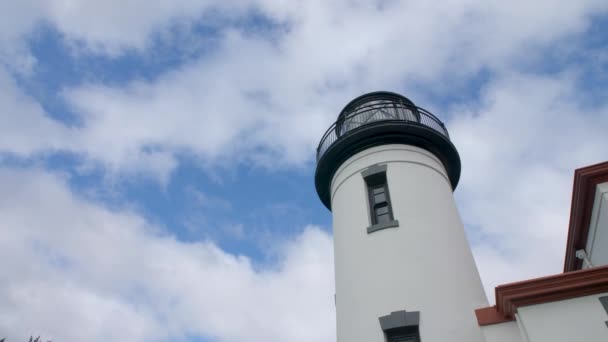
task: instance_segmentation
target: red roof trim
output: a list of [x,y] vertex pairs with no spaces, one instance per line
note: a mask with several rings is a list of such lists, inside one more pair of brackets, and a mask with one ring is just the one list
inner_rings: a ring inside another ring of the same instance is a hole
[[515,319],[512,317],[507,317],[501,313],[497,310],[496,306],[482,308],[475,310],[476,317],[479,325],[480,326],[490,325],[512,321]]
[[569,227],[564,266],[564,272],[568,272],[578,270],[582,268],[582,260],[577,259],[575,254],[577,250],[585,248],[587,240],[596,186],[601,183],[608,182],[608,162],[604,162],[575,170]]
[[601,293],[608,292],[608,265],[597,267],[544,277],[498,286],[495,290],[496,306],[476,310],[477,321],[480,326],[505,322],[514,320],[514,316],[519,307],[544,303]]

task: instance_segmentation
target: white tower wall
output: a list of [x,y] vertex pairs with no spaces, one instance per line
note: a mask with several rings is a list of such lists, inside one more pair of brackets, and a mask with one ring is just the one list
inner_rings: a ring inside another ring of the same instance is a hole
[[[399,310],[420,311],[420,337],[423,342],[482,342],[482,336],[473,310],[488,305],[468,242],[454,200],[451,186],[443,164],[431,153],[415,146],[391,144],[366,149],[350,157],[336,170],[331,185],[331,203],[333,218],[335,253],[337,327],[338,342],[385,342],[378,318]],[[394,218],[400,226],[367,233],[370,219],[367,189],[361,172],[376,164],[385,164],[387,181]]]

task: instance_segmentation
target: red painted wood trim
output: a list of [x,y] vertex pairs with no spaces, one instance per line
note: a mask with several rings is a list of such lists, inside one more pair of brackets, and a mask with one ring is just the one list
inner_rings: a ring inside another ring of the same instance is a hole
[[511,318],[505,316],[497,310],[496,305],[491,307],[482,308],[475,310],[476,316],[479,326],[483,326],[488,325],[502,323],[515,320],[511,316]]
[[601,293],[608,292],[608,265],[602,266],[523,281],[498,286],[495,290],[496,300],[496,306],[476,310],[476,314],[479,325],[495,324],[513,320],[518,308],[524,306],[539,304]]
[[601,183],[608,182],[608,162],[604,162],[575,170],[572,198],[570,218],[568,235],[564,265],[564,272],[574,271],[582,268],[582,260],[577,259],[575,254],[577,250],[585,248],[587,240],[596,186]]

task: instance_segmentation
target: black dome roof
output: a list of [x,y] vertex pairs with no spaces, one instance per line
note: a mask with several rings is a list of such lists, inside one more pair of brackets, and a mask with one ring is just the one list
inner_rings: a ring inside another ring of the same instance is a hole
[[371,103],[382,103],[380,102],[403,104],[407,106],[415,107],[415,104],[411,100],[404,96],[393,92],[383,91],[375,91],[359,96],[352,100],[343,108],[338,117],[338,119],[342,118],[347,115],[357,110],[362,107],[370,104]]

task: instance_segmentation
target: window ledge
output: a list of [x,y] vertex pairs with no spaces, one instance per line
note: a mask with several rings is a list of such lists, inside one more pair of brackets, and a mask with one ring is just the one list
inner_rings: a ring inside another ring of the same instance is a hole
[[375,224],[367,228],[367,234],[372,233],[376,231],[388,228],[392,228],[400,226],[398,220],[392,220],[392,221],[380,224]]

